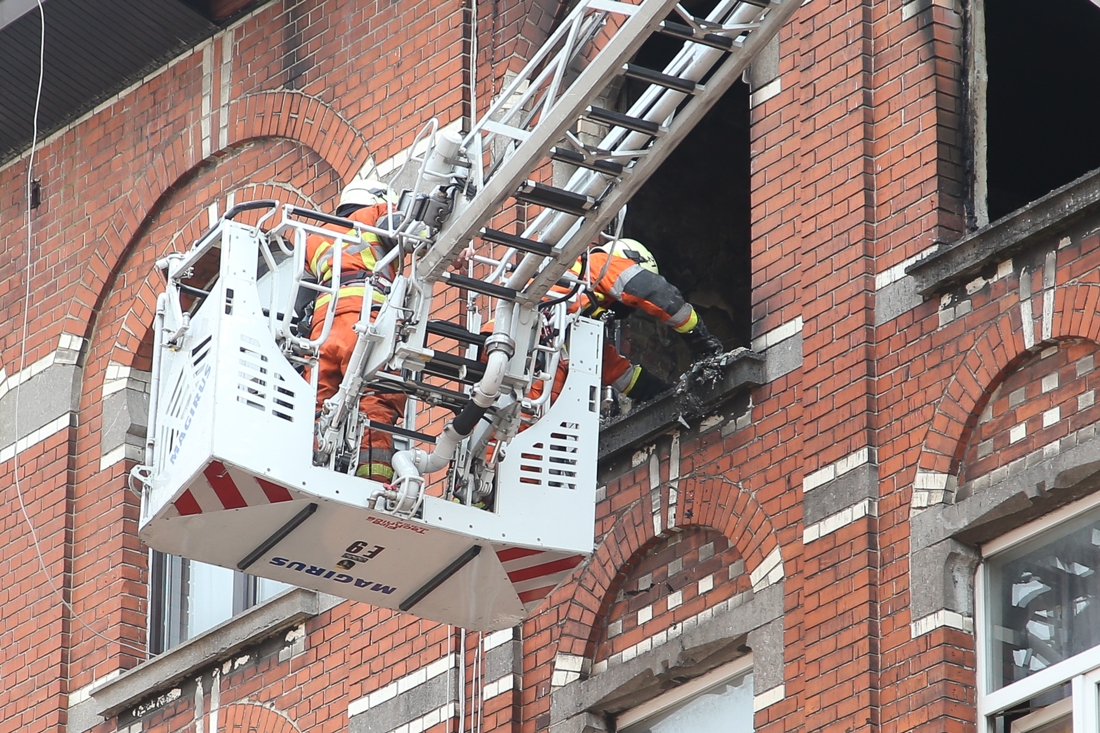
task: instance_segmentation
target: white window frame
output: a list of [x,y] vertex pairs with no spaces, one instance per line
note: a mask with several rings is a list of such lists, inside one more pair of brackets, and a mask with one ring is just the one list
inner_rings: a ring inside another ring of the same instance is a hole
[[997,690],[990,690],[989,647],[988,639],[991,632],[990,607],[987,603],[987,559],[1047,532],[1057,526],[1100,506],[1100,491],[992,540],[981,547],[982,562],[978,564],[975,581],[975,633],[977,685],[977,706],[979,730],[983,733],[990,729],[990,718],[1021,702],[1028,700],[1067,682],[1072,684],[1072,708],[1075,732],[1094,733],[1100,730],[1100,692],[1100,645],[1072,657]]
[[703,675],[687,682],[616,716],[615,724],[616,730],[621,730],[633,724],[664,712],[729,679],[753,671],[753,656],[750,652]]
[[[162,572],[156,573],[150,572],[149,588],[150,602],[147,607],[147,628],[149,632],[149,647],[151,655],[160,655],[209,630],[278,594],[278,592],[262,599],[258,598],[260,578],[234,569],[227,590],[232,594],[232,611],[229,616],[210,627],[198,630],[193,635],[175,638],[176,634],[169,631],[169,627],[179,627],[181,609],[176,603],[182,599],[176,597],[178,579],[172,572],[163,572],[172,569],[174,560],[180,563],[193,563],[200,562],[150,549],[147,556],[150,569],[159,561]],[[163,560],[154,559],[156,554],[163,556]],[[154,600],[154,593],[159,597]]]
[[1081,720],[1079,730],[1096,731],[1100,730],[1100,668],[1074,678],[1072,694],[1074,702],[1073,707],[1073,713],[1076,727],[1078,718]]
[[1013,722],[1010,733],[1029,733],[1059,719],[1072,712],[1072,698],[1066,698],[1027,715]]

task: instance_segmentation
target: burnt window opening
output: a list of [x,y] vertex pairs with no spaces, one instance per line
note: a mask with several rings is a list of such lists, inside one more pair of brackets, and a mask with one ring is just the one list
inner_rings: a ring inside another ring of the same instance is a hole
[[[748,85],[738,80],[727,90],[634,195],[628,205],[622,236],[639,240],[653,253],[662,275],[676,286],[727,350],[751,344],[750,106]],[[692,356],[681,338],[670,329],[637,312],[621,323],[620,339],[625,357],[668,379],[674,379],[691,367]],[[682,45],[682,41],[655,35],[641,48],[633,62],[654,70],[662,70]],[[625,112],[647,86],[642,82],[627,80],[621,89],[616,107]],[[714,3],[684,3],[696,17],[705,16]]]
[[1100,115],[1100,59],[1095,52],[1095,42],[1100,36],[1100,9],[1090,0],[1049,0],[1038,6],[1021,0],[971,0],[971,87],[974,160],[974,196],[971,226],[983,226],[1100,167],[1100,135],[1096,135],[1096,121]]

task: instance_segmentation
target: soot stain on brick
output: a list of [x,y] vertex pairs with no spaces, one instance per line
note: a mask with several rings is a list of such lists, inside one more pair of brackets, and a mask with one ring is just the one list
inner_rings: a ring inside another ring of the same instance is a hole
[[305,39],[302,30],[308,23],[308,16],[301,4],[292,4],[288,11],[289,20],[284,27],[283,35],[286,52],[282,57],[282,70],[286,75],[286,89],[297,90],[304,86],[302,77],[313,67],[308,55],[304,54]]

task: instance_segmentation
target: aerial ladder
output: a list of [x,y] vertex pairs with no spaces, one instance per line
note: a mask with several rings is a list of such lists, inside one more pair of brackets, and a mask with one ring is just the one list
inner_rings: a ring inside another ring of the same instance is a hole
[[[167,284],[157,303],[146,462],[130,474],[142,490],[140,536],[154,549],[479,631],[506,628],[522,620],[593,551],[602,324],[580,317],[569,302],[582,296],[585,279],[570,269],[599,236],[616,236],[627,201],[754,58],[799,4],[794,0],[719,0],[705,18],[696,18],[673,0],[581,0],[470,132],[462,136],[429,123],[414,142],[416,181],[390,206],[402,215],[396,228],[380,229],[278,201],[253,201],[233,207],[189,250],[158,261]],[[302,303],[320,295],[339,297],[342,247],[334,247],[332,280],[319,284],[306,277],[305,242],[312,235],[352,243],[368,231],[397,243],[386,259],[399,269],[391,283],[369,278],[354,351],[339,391],[315,414],[317,353],[331,330],[334,307],[329,307],[315,339],[298,326]],[[454,414],[437,434],[371,423],[357,407],[364,389],[405,391],[420,406]],[[387,484],[354,477],[360,438],[367,428],[385,430],[408,445],[394,456],[394,479]],[[658,34],[684,42],[663,70],[644,68],[631,61],[646,40]],[[605,108],[598,101],[625,78],[639,82],[644,90],[625,113]],[[473,308],[464,323],[439,302],[454,287],[493,318],[482,330]],[[519,202],[539,212],[520,234],[493,227],[494,221]],[[463,274],[452,268],[460,253],[473,246],[475,267]],[[550,400],[551,385],[559,368],[567,373],[560,395]],[[593,122],[607,131],[597,143],[580,132]],[[383,306],[372,314],[373,290],[386,289]],[[236,221],[250,210],[254,225]]]

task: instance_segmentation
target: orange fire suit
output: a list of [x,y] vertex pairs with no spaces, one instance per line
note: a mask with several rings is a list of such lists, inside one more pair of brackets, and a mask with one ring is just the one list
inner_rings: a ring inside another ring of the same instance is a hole
[[[365,281],[374,271],[377,260],[387,251],[377,236],[367,232],[360,243],[343,243],[341,254],[341,285],[330,334],[320,348],[318,367],[317,411],[319,416],[323,402],[337,393],[357,339],[353,326],[359,319],[365,293]],[[393,478],[392,459],[394,450],[392,436],[388,433],[367,428],[363,434],[356,475],[377,480],[387,481]],[[405,411],[406,395],[398,393],[368,391],[360,399],[360,410],[372,421],[394,426]],[[306,246],[306,268],[322,283],[331,280],[335,241],[319,235],[309,235]],[[383,203],[358,209],[344,218],[372,226],[387,213],[387,205]],[[314,340],[319,337],[332,295],[322,295],[316,300],[311,336]],[[384,293],[374,290],[374,308],[378,307],[385,299]],[[391,265],[378,274],[386,281],[395,274]],[[324,226],[340,233],[340,228],[334,225]]]
[[[595,316],[619,303],[632,308],[637,308],[661,321],[678,333],[686,333],[698,326],[699,317],[692,305],[686,302],[678,289],[661,276],[644,268],[629,258],[592,250],[587,257],[588,276],[591,280],[590,302],[585,306],[583,293],[579,303],[573,307],[581,307],[585,315]],[[602,365],[602,384],[611,386],[619,392],[628,395],[641,373],[641,367],[633,365],[610,342],[604,342]],[[583,259],[579,259],[571,270],[578,278],[582,275],[585,265]],[[562,286],[556,286],[555,290],[566,292]]]

